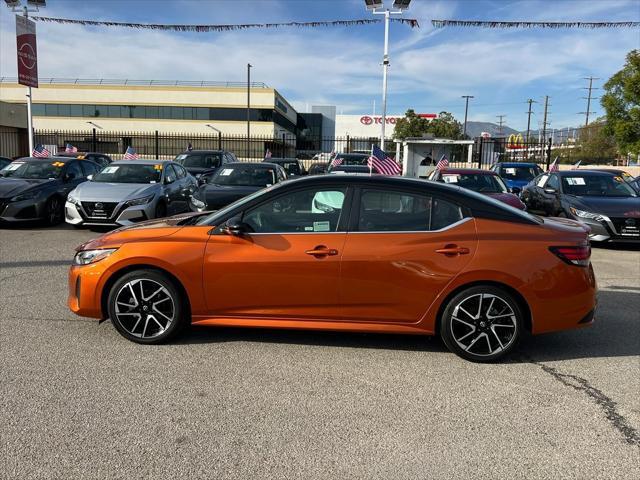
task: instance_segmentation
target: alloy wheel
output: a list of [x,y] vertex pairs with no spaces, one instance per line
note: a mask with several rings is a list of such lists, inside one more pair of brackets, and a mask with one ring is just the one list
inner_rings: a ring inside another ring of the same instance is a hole
[[174,321],[176,312],[175,302],[167,288],[154,280],[146,279],[134,279],[124,284],[117,293],[115,299],[115,313],[116,319],[122,328],[132,336],[144,339],[148,339],[160,336],[171,326]]
[[518,324],[514,310],[507,301],[495,294],[483,293],[477,293],[464,298],[454,307],[450,324],[451,334],[458,347],[468,353],[478,356],[489,356],[498,354],[508,348],[516,340],[518,332]]

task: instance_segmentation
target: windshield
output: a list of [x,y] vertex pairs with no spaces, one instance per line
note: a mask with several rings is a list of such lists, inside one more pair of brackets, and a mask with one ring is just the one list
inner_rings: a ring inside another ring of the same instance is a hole
[[220,154],[213,154],[209,153],[205,154],[180,154],[173,160],[187,168],[214,168],[215,166],[220,164],[221,156]]
[[96,182],[119,183],[127,183],[146,184],[159,183],[161,178],[162,168],[161,164],[120,164],[107,166],[98,173],[94,175],[92,181]]
[[453,184],[471,190],[482,193],[505,193],[508,191],[502,179],[495,175],[481,174],[465,174],[447,173],[442,175],[442,180],[446,183]]
[[15,161],[6,166],[0,171],[4,177],[10,177],[28,179],[50,179],[59,177],[64,166],[64,162],[54,161],[33,161],[25,162]]
[[276,171],[272,168],[257,167],[253,165],[226,167],[221,169],[207,180],[209,184],[236,186],[245,186],[266,187],[276,183]]
[[501,177],[508,180],[525,181],[529,181],[531,180],[542,172],[540,168],[536,166],[511,166],[507,167],[503,166],[500,169],[500,173]]
[[578,196],[593,196],[616,197],[629,197],[636,196],[636,192],[621,176],[615,175],[588,175],[570,174],[572,175],[562,177],[563,192],[567,194]]
[[369,156],[365,154],[338,154],[336,158],[342,159],[341,165],[366,165],[368,160]]
[[300,175],[301,173],[300,167],[297,161],[294,161],[290,162],[285,162],[279,163],[289,175]]

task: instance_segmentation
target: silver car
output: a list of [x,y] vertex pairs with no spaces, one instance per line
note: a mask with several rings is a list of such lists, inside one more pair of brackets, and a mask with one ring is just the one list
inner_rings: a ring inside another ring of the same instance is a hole
[[90,180],[79,185],[69,194],[65,206],[65,214],[66,222],[77,226],[84,225],[104,225],[123,226],[148,219],[165,217],[190,210],[188,202],[191,195],[198,188],[197,180],[180,165],[171,161],[145,160],[124,160],[114,162],[93,176]]

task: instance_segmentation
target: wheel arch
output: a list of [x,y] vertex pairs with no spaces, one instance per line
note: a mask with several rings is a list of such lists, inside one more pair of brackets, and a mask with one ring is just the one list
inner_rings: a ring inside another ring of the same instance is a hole
[[532,332],[532,319],[531,310],[524,296],[513,287],[503,282],[486,280],[477,280],[460,285],[447,294],[440,304],[437,311],[435,326],[435,334],[439,335],[440,333],[443,313],[452,298],[459,293],[469,288],[484,285],[503,289],[514,298],[523,312],[525,325],[526,330],[530,333]]
[[186,312],[189,318],[191,317],[191,302],[187,291],[182,283],[174,274],[163,268],[155,265],[141,263],[137,264],[128,265],[112,273],[102,288],[100,295],[100,307],[102,318],[108,318],[108,299],[112,286],[121,278],[125,275],[133,271],[140,270],[153,270],[167,276],[178,290],[184,300]]

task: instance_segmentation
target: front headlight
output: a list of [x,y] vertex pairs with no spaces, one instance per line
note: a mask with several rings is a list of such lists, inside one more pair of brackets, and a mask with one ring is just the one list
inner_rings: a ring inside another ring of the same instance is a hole
[[205,208],[206,204],[202,201],[193,196],[191,198],[191,202],[195,208],[201,209]]
[[97,249],[95,250],[87,250],[76,253],[73,263],[76,265],[85,265],[95,263],[109,256],[118,249]]
[[150,196],[142,197],[140,198],[127,201],[126,204],[128,206],[132,206],[143,205],[148,203],[151,202],[154,197],[154,195],[148,195]]
[[69,194],[67,198],[67,201],[77,206],[81,205],[80,204],[80,203],[79,199],[78,199],[71,194]]
[[40,192],[38,191],[31,191],[16,196],[10,199],[10,201],[14,202],[27,200],[32,199],[37,197]]
[[606,216],[599,214],[585,211],[577,209],[573,207],[569,207],[572,214],[578,217],[583,218],[590,219],[598,221],[602,221],[609,220]]

